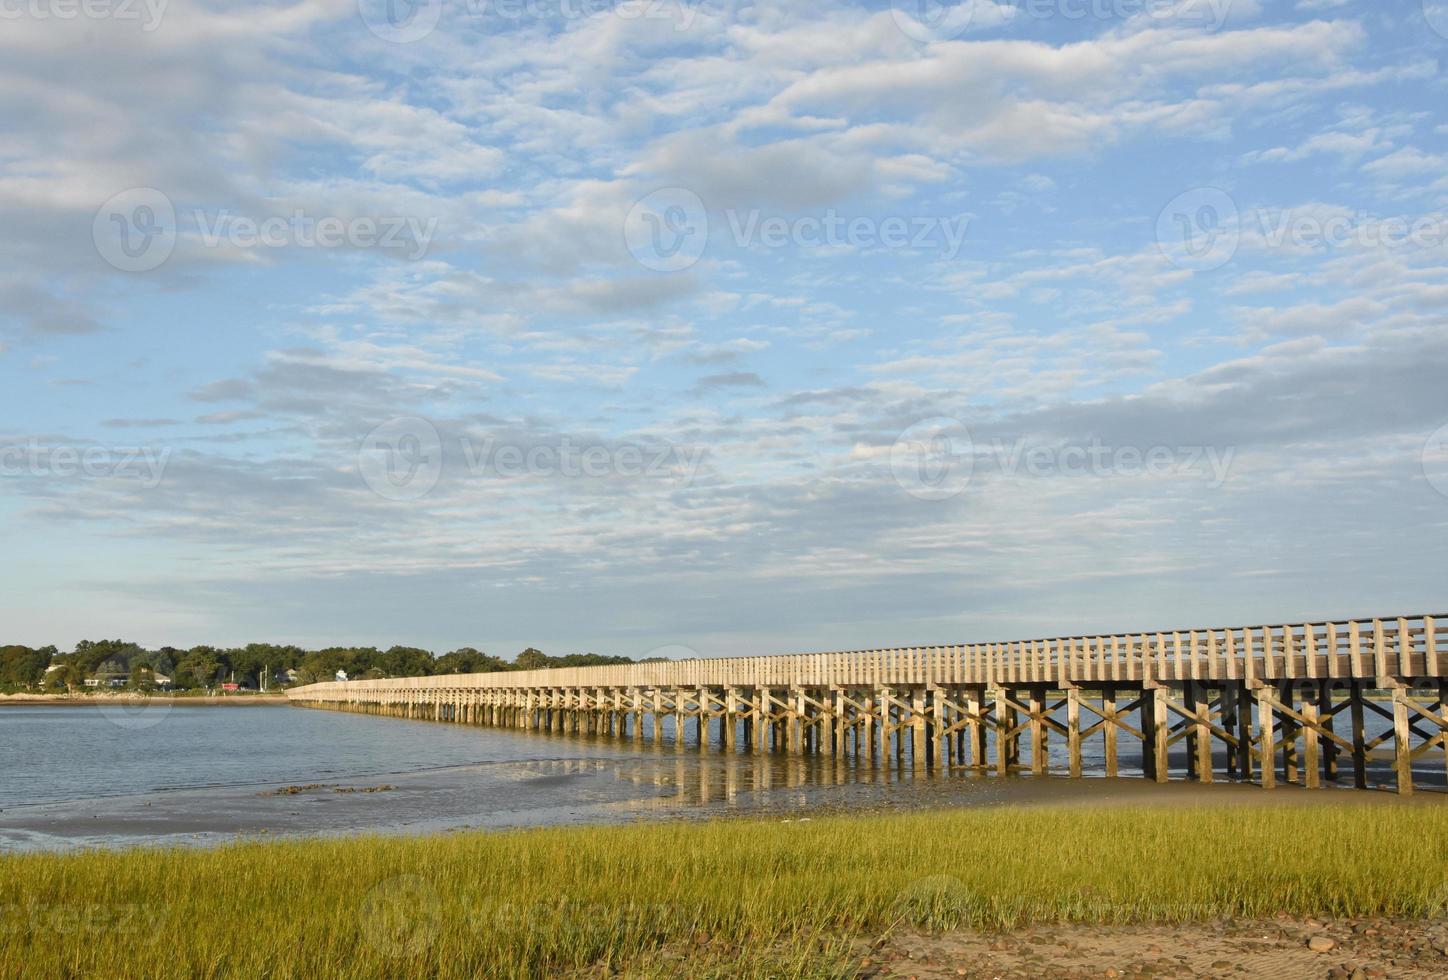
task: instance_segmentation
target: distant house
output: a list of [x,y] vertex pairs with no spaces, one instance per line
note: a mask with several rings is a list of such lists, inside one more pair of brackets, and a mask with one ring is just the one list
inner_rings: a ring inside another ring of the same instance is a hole
[[173,686],[173,680],[171,677],[158,673],[153,673],[152,677],[152,681],[157,688],[168,690]]
[[274,674],[274,682],[282,684],[296,684],[299,678],[299,672],[295,669],[288,669],[284,671],[279,671]]
[[109,687],[110,688],[119,688],[124,687],[126,683],[126,679],[122,677],[107,676],[103,675],[93,677],[85,678],[83,682],[86,687],[91,688]]
[[114,688],[125,687],[129,678],[130,672],[125,664],[118,660],[113,659],[100,664],[95,675],[100,684],[90,686],[104,686]]
[[345,670],[338,670],[335,675],[335,681],[348,681],[348,676]]
[[45,675],[47,676],[56,671],[63,669],[66,665],[63,663],[53,663],[46,667]]
[[235,692],[241,690],[241,685],[233,682],[225,682],[221,684],[221,689],[225,692]]

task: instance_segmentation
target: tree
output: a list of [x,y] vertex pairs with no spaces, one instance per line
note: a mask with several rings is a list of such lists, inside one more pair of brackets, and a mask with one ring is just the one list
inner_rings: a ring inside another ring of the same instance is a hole
[[91,676],[97,673],[103,663],[112,662],[123,677],[128,672],[131,658],[145,652],[138,644],[118,639],[93,641],[83,640],[77,643],[71,656],[71,662],[83,676]]
[[51,662],[54,647],[37,649],[16,645],[0,647],[0,687],[15,689],[31,688],[40,684],[46,668]]
[[[264,669],[278,674],[293,668],[301,685],[330,680],[341,670],[352,678],[414,676],[492,672],[633,663],[629,658],[585,653],[551,657],[533,647],[523,650],[511,663],[471,647],[463,647],[437,657],[422,647],[392,646],[384,652],[374,647],[335,646],[307,652],[297,646],[256,643],[226,650],[202,644],[185,651],[167,646],[152,651],[126,640],[81,640],[71,653],[59,654],[54,646],[33,649],[19,645],[0,646],[0,688],[19,689],[78,687],[89,677],[125,682],[134,688],[153,685],[158,674],[171,677],[179,689],[211,688],[223,677],[251,684],[259,682]],[[48,674],[45,669],[53,663],[60,668]]]
[[382,655],[377,665],[389,676],[423,676],[433,674],[436,665],[434,655],[429,651],[419,648],[393,646]]
[[186,652],[177,664],[175,679],[176,686],[188,688],[211,688],[222,669],[221,660],[214,648],[199,645]]
[[628,657],[583,653],[585,654],[571,654],[556,658],[551,658],[551,666],[558,667],[584,667],[617,665],[635,663]]
[[531,670],[547,668],[550,664],[550,658],[539,650],[530,647],[518,654],[514,661],[514,669],[523,670]]
[[55,691],[64,691],[73,686],[80,686],[80,681],[72,677],[73,668],[67,664],[60,664],[57,669],[45,674],[42,685],[44,689]]
[[483,653],[471,647],[465,647],[450,652],[438,658],[434,666],[434,672],[438,674],[463,674],[497,672],[511,669],[511,665],[500,658]]
[[375,666],[382,667],[382,654],[374,648],[330,647],[307,654],[303,661],[303,667],[311,676],[324,680],[331,680],[339,670],[346,672],[349,677],[359,677]]

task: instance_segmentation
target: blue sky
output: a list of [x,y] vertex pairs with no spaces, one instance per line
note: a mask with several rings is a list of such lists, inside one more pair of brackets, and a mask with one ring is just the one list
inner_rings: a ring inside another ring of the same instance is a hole
[[0,640],[38,644],[117,635],[147,643],[338,642],[645,654],[662,647],[721,655],[1440,610],[1448,522],[1448,115],[1444,115],[1448,1],[1022,0],[951,5],[468,0],[464,2],[122,3],[71,18],[63,2],[6,4],[0,42],[0,464]]

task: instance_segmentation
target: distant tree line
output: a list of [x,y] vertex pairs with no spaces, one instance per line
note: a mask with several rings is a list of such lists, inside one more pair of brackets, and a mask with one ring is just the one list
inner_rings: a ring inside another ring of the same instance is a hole
[[629,658],[585,653],[553,657],[530,647],[509,661],[466,646],[439,656],[422,648],[396,646],[383,650],[373,647],[333,647],[308,651],[297,646],[257,643],[231,649],[204,645],[183,649],[168,646],[153,650],[122,640],[82,640],[68,653],[60,653],[55,646],[33,648],[17,645],[0,646],[0,691],[38,690],[59,691],[84,688],[86,680],[99,680],[103,685],[142,689],[153,687],[158,675],[169,678],[174,689],[208,689],[230,681],[247,688],[260,688],[264,672],[268,688],[333,680],[340,670],[351,679],[361,679],[625,664],[637,662]]

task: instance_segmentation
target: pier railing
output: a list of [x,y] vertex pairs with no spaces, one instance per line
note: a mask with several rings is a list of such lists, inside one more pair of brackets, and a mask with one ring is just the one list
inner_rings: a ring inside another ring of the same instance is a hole
[[982,685],[1056,683],[1230,681],[1325,679],[1381,681],[1391,678],[1448,676],[1448,614],[1316,623],[1145,632],[969,644],[654,662],[627,665],[318,683],[290,690],[292,699],[318,701],[397,689],[479,687],[502,689],[585,688],[795,687],[799,686]]

